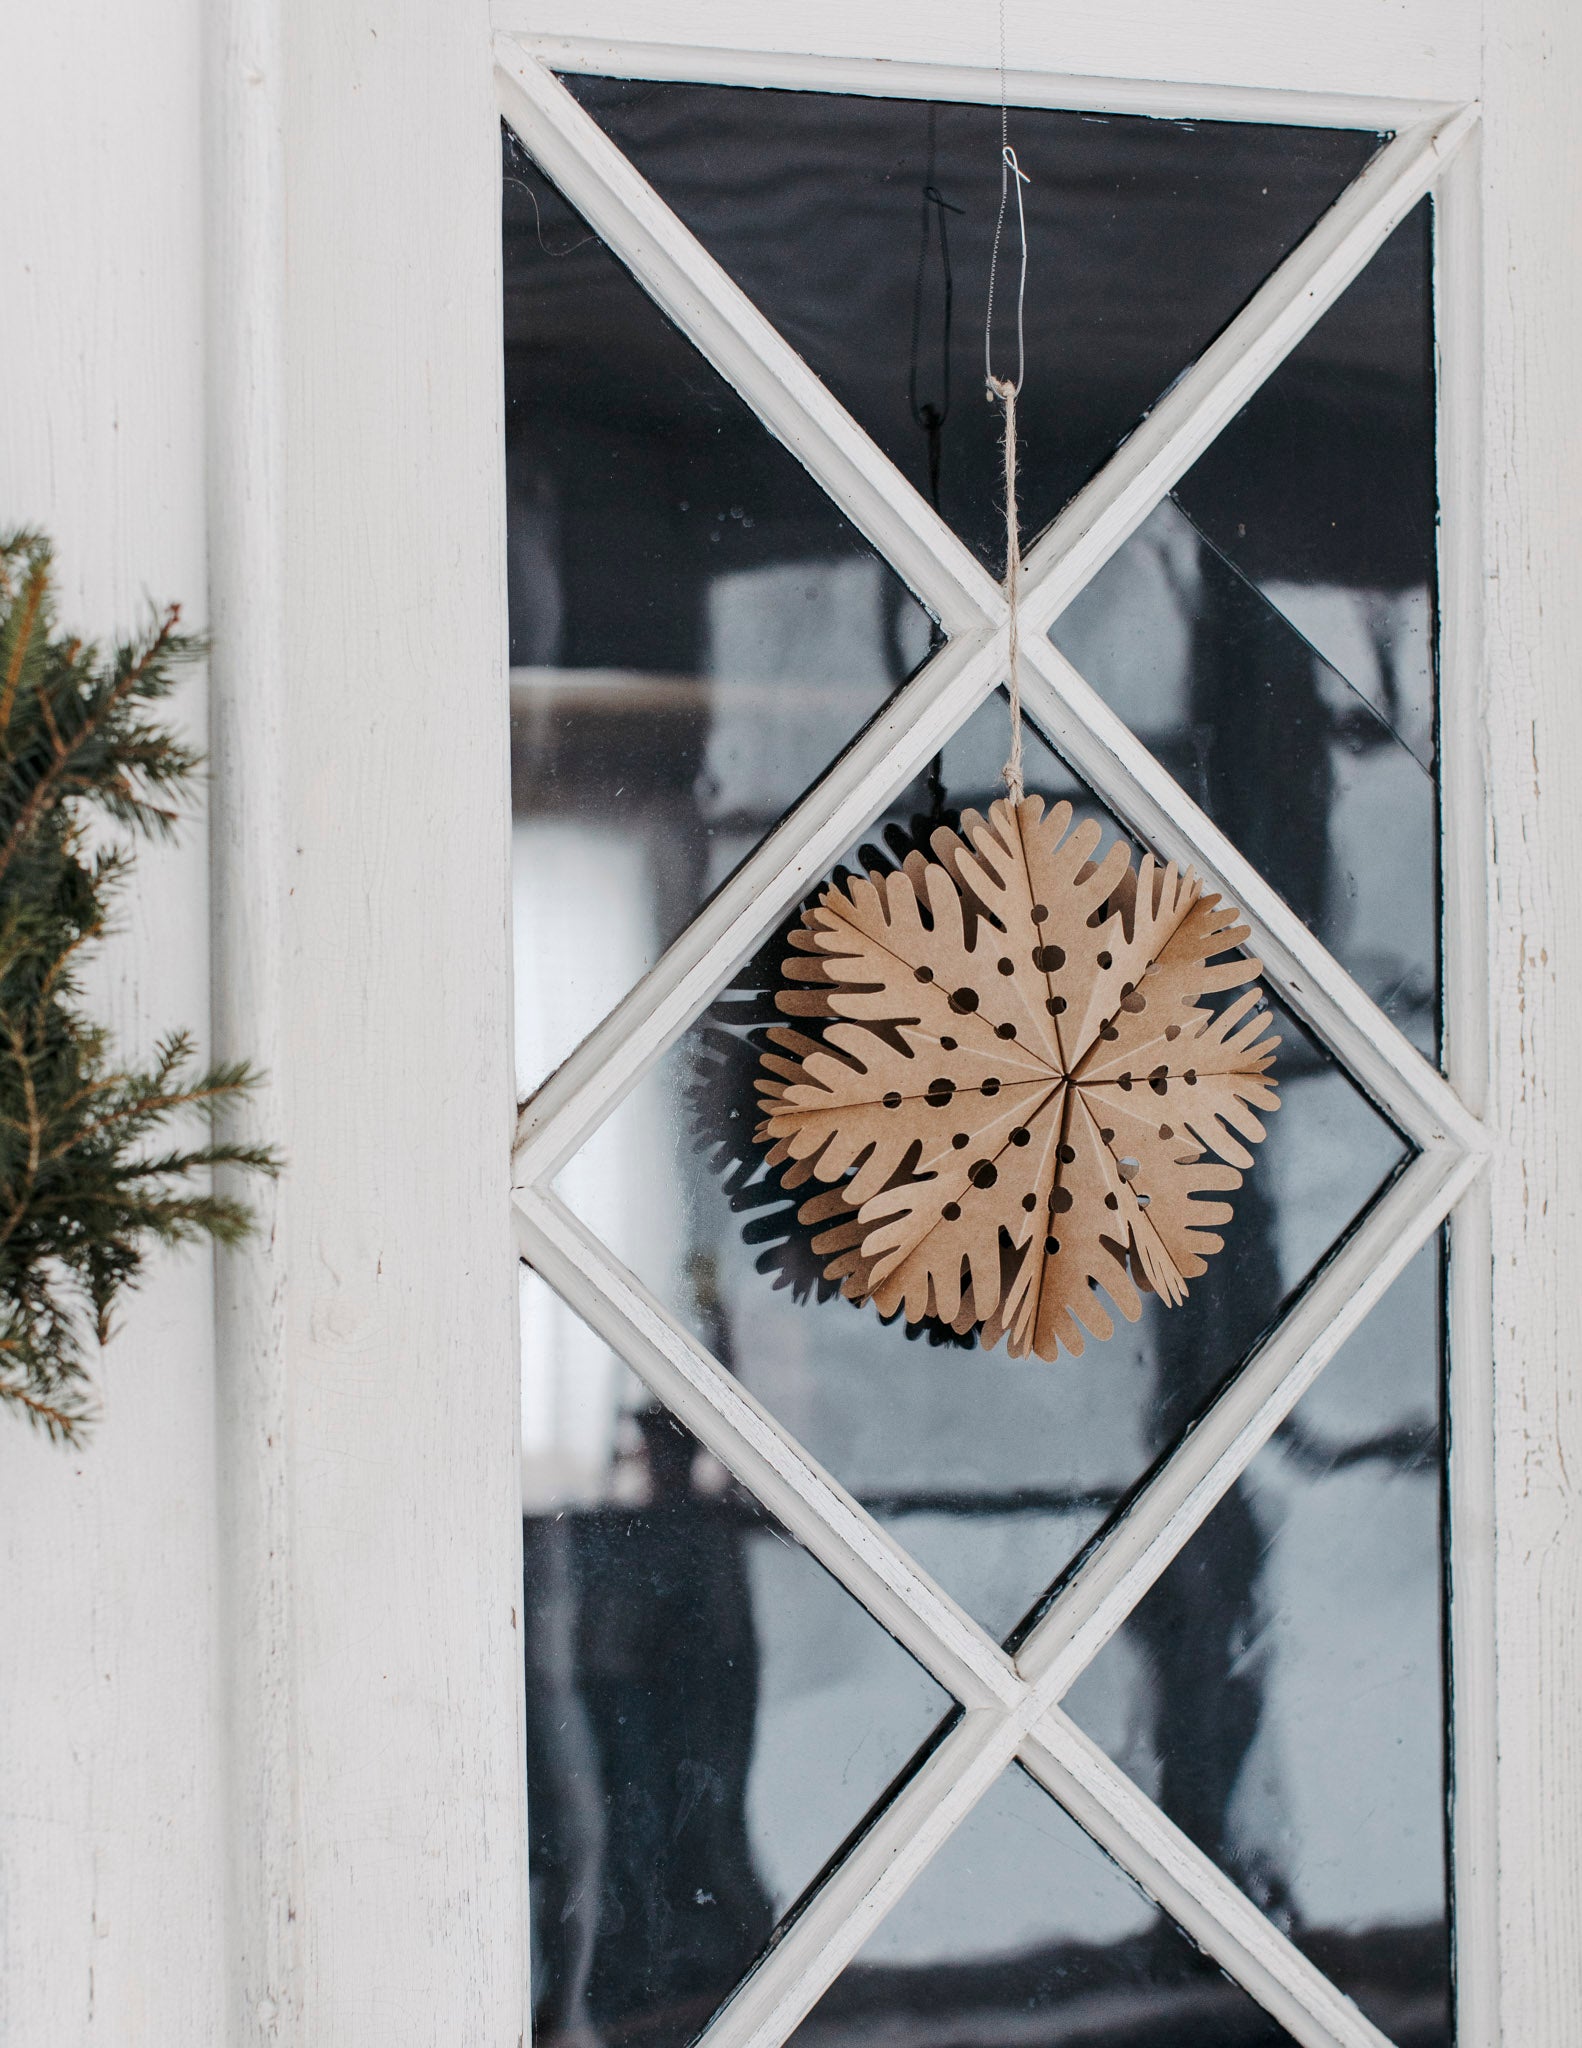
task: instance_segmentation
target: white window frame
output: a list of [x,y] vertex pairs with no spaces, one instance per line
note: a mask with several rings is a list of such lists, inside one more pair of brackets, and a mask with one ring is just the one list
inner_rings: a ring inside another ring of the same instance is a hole
[[[1565,0],[1112,0],[1103,8],[1011,8],[1012,98],[1050,104],[1392,128],[1400,137],[1038,549],[1028,580],[1046,621],[1435,181],[1444,512],[1441,560],[1448,1086],[1377,1014],[1053,650],[1039,647],[1028,708],[1082,772],[1163,852],[1191,854],[1250,913],[1271,978],[1421,1147],[1419,1159],[1053,1611],[1013,1668],[823,1477],[790,1452],[545,1191],[545,1176],[722,981],[743,940],[780,914],[989,688],[1002,629],[998,592],[875,463],[873,452],[751,310],[527,65],[989,97],[997,90],[986,12],[940,0],[377,0],[366,20],[307,0],[222,0],[215,39],[210,348],[220,1050],[262,1056],[275,1076],[268,1109],[292,1162],[270,1235],[229,1265],[221,1292],[233,2018],[238,2040],[431,2040],[510,2046],[527,2028],[512,1244],[503,1173],[509,1126],[503,526],[495,100],[490,59],[496,33],[513,124],[652,290],[941,617],[952,639],[536,1104],[517,1201],[534,1259],[971,1711],[905,1797],[923,1822],[906,1844],[913,1864],[1017,1748],[1078,1818],[1305,2042],[1378,2039],[1205,1860],[1079,1736],[1053,1703],[1144,1585],[1452,1204],[1452,1511],[1458,2040],[1559,2048],[1582,2006],[1572,1922],[1582,1864],[1582,1710],[1568,1681],[1566,1591],[1582,1565],[1565,1451],[1577,1426],[1567,1224],[1580,1208],[1582,1119],[1563,1090],[1569,959],[1582,957],[1570,834],[1552,791],[1578,784],[1574,170],[1563,155],[1582,50]],[[850,1954],[894,1887],[852,1862],[759,1975],[719,2039],[766,2042],[836,1954]]]
[[[518,1140],[516,1209],[522,1254],[968,1710],[703,2035],[704,2048],[779,2048],[977,1799],[1017,1757],[1164,1908],[1307,2048],[1388,2048],[1385,2038],[1059,1708],[1065,1693],[1232,1486],[1326,1364],[1476,1180],[1489,1148],[1477,1117],[1055,648],[1046,631],[1332,304],[1451,163],[1476,124],[1471,107],[1399,109],[1400,130],[1028,553],[1021,587],[1026,712],[1107,805],[1165,857],[1194,867],[1243,911],[1268,982],[1355,1075],[1418,1148],[1413,1162],[1157,1472],[1014,1653],[1008,1656],[745,1391],[554,1193],[553,1177],[824,871],[840,858],[1005,677],[1008,633],[1003,591],[553,75],[576,57],[501,34],[496,49],[502,113],[538,163],[654,298],[801,461],[946,630],[947,642],[721,889],[648,975],[526,1105]],[[988,98],[998,78],[845,63],[838,70],[845,91]],[[754,64],[751,82],[829,89],[827,66]],[[1095,100],[1068,78],[1039,77],[1032,92],[1043,105]],[[1109,111],[1135,112],[1134,97],[1110,81],[1100,103]],[[1457,1226],[1451,1264],[1488,1255]],[[708,75],[741,83],[740,66],[712,53]],[[602,48],[580,61],[608,69]]]

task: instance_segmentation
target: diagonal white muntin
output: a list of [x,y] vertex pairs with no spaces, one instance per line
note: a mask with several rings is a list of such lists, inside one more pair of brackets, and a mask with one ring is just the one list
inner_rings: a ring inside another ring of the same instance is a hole
[[[729,978],[741,960],[906,784],[1004,677],[1004,598],[999,586],[552,74],[509,37],[496,40],[502,113],[532,154],[649,292],[893,566],[952,637],[720,890],[664,957],[546,1083],[525,1110],[516,1149],[520,1181],[547,1181]],[[1364,265],[1453,155],[1476,118],[1470,109],[1440,110],[1386,146],[1030,552],[1021,597],[1028,616],[1046,625],[1101,567]],[[1026,708],[1105,800],[1163,850],[1188,857],[1244,911],[1271,982],[1417,1144],[1480,1149],[1481,1131],[1445,1083],[1038,632],[1024,641],[1031,672]]]
[[1010,1761],[1018,1757],[1159,1903],[1308,2048],[1384,2048],[1381,2034],[1059,1711],[1058,1700],[1208,1515],[1316,1376],[1475,1179],[1485,1150],[1483,1127],[1047,640],[1045,630],[1323,313],[1431,184],[1475,123],[1473,109],[1434,109],[1386,147],[1029,553],[1022,603],[1033,624],[1025,689],[1027,712],[1100,795],[1162,852],[1196,867],[1243,908],[1270,981],[1417,1144],[1418,1154],[1051,1603],[1012,1660],[783,1431],[563,1205],[548,1184],[565,1160],[722,987],[740,960],[862,832],[1004,676],[1005,606],[998,586],[542,64],[509,37],[496,41],[502,112],[538,161],[657,301],[789,447],[946,628],[948,641],[728,882],[671,950],[527,1105],[519,1134],[516,1209],[521,1252],[716,1454],[969,1710],[828,1878],[707,2030],[700,2048],[777,2048]]
[[1382,2037],[1210,1860],[1058,1712],[1058,1701],[1211,1512],[1347,1337],[1355,1330],[1464,1191],[1477,1162],[1423,1153],[1402,1173],[1271,1336],[1243,1366],[1052,1603],[1012,1660],[776,1422],[549,1190],[524,1190],[516,1196],[519,1246],[531,1264],[628,1362],[654,1393],[969,1711],[829,1877],[706,2032],[699,2048],[779,2048],[930,1859],[1017,1756],[1144,1889],[1308,2048],[1381,2048]]

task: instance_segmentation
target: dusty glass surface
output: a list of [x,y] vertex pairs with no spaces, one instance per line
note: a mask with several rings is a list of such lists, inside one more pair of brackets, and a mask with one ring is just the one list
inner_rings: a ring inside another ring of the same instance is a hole
[[[1015,1361],[920,1326],[914,1335],[818,1285],[820,1264],[753,1138],[757,1060],[784,949],[777,938],[607,1121],[559,1178],[559,1191],[677,1316],[738,1376],[792,1434],[879,1518],[960,1603],[997,1636],[1008,1636],[1072,1557],[1211,1396],[1405,1157],[1405,1143],[1295,1020],[1278,1012],[1285,1041],[1276,1057],[1283,1101],[1237,1201],[1225,1248],[1177,1310],[1146,1296],[1142,1319],[1076,1359]],[[995,697],[975,714],[932,769],[896,802],[892,824],[994,798],[1008,738],[1004,700]],[[1119,828],[1029,727],[1025,741],[1028,785],[1098,815],[1109,838]]]
[[723,878],[807,788],[929,650],[931,621],[795,460],[670,323],[508,134],[504,146],[505,373],[518,1086],[533,1089],[657,959]]
[[1438,1043],[1437,792],[1432,774],[1384,718],[1194,526],[1172,498],[1162,503],[1057,622],[1051,637],[1395,1023],[1432,1058]]
[[524,1456],[524,1603],[535,2039],[541,2044],[635,2039],[682,2048],[752,1964],[780,1920],[951,1707],[947,1696],[846,1592],[706,1455],[529,1272],[522,1275],[528,1448]]
[[1395,2042],[1433,2048],[1450,2041],[1442,1582],[1441,1295],[1439,1246],[1421,1252],[1066,1699],[1067,1710]]
[[1425,201],[1180,484],[1056,621],[1052,639],[1422,1052],[1435,1059],[1439,1041],[1439,910],[1434,585],[1437,523],[1429,213]]
[[1013,1765],[972,1811],[792,2037],[796,2048],[930,2048],[1011,2042],[1070,2044],[1070,2048],[1287,2048],[1291,2038],[1183,1934],[1029,1776]]
[[1425,768],[1435,766],[1435,602],[1437,504],[1431,202],[1426,198],[1178,484],[1175,497],[1198,528],[1374,707]]
[[[983,324],[990,251],[1000,192],[998,107],[578,76],[564,82],[887,454],[981,556],[999,568],[1004,546],[997,412],[983,402]],[[1011,138],[1028,178],[1027,380],[1021,404],[1023,521],[1028,539],[1092,476],[1351,181],[1380,144],[1378,135],[1336,130],[1160,120],[1013,108]],[[998,336],[997,368],[1009,369],[1014,326],[1008,317]]]

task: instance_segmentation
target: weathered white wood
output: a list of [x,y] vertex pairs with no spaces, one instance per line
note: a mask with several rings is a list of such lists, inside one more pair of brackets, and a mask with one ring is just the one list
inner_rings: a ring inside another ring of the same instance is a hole
[[1503,0],[1489,7],[1484,175],[1485,660],[1492,839],[1490,885],[1491,1123],[1497,1135],[1492,1186],[1495,1332],[1500,1915],[1500,2039],[1510,2045],[1575,2041],[1582,2000],[1582,1689],[1575,1678],[1582,1637],[1582,1520],[1577,1491],[1582,1462],[1582,1313],[1577,1246],[1582,1209],[1582,900],[1576,881],[1582,870],[1582,582],[1577,575],[1582,412],[1574,339],[1582,322],[1582,156],[1576,145],[1576,110],[1582,98],[1582,9],[1548,0]]
[[1390,2048],[1383,2035],[1119,1769],[1068,1717],[1053,1709],[1022,1745],[1021,1762],[1196,1942],[1259,2001],[1303,2048]]
[[[497,29],[512,34],[551,71],[643,79],[705,82],[890,97],[997,104],[1001,93],[1000,72],[984,63],[918,61],[895,52],[878,58],[658,41],[641,42],[526,32],[519,24],[538,13],[532,6],[506,0],[494,8]],[[1005,93],[1009,104],[1171,119],[1211,119],[1394,131],[1415,125],[1436,110],[1434,101],[1203,82],[1189,83],[1159,76],[1112,76],[1019,68],[1017,51],[1005,72]]]
[[[1165,852],[1196,862],[1247,909],[1272,980],[1426,1150],[1155,1480],[1030,1637],[1017,1662],[1032,1690],[1006,1696],[1002,1668],[973,1669],[993,1647],[901,1558],[545,1191],[550,1175],[724,979],[746,948],[844,844],[871,817],[916,768],[912,708],[928,716],[928,741],[979,701],[1001,658],[999,596],[979,571],[966,572],[935,518],[560,90],[509,44],[501,46],[504,107],[529,145],[658,298],[944,619],[976,626],[975,645],[950,648],[895,703],[892,735],[873,730],[665,960],[547,1086],[523,1123],[518,1196],[524,1252],[919,1657],[1001,1722],[995,1740],[1062,1693],[1191,1534],[1475,1174],[1485,1146],[1477,1120],[1043,638],[1029,649],[1028,708],[1096,788]],[[1467,110],[1435,115],[1390,146],[1051,532],[1028,563],[1028,615],[1041,629],[1098,568],[1352,278],[1464,142],[1474,118]],[[1219,1947],[1308,2042],[1376,2042],[1376,2033],[1214,1872],[1154,1816],[1155,1844],[1190,1925],[1213,1925]],[[895,1875],[889,1818],[757,1978],[714,2031],[731,2048],[780,2041],[851,1953],[848,1926],[872,1896],[890,1902]],[[929,1780],[941,1812],[960,1797],[936,1758]]]
[[766,1413],[745,1389],[681,1329],[642,1284],[552,1195],[530,1191],[515,1196],[519,1242],[523,1256],[627,1361],[659,1398],[954,1695],[971,1707],[1015,1703],[1026,1691],[1009,1658]]
[[[139,2040],[192,2048],[223,2040],[223,1826],[216,1645],[216,1504],[210,1261],[199,1252],[153,1259],[147,1284],[125,1304],[119,1336],[95,1362],[103,1421],[80,1452],[53,1447],[6,1411],[0,1418],[0,2037],[15,2048],[115,2048]],[[56,6],[8,10],[0,75],[0,155],[6,196],[0,247],[0,527],[37,523],[57,538],[63,624],[105,636],[143,621],[149,597],[182,600],[191,625],[203,626],[201,11],[195,0],[131,0],[113,9],[67,0]],[[90,996],[133,1059],[173,1024],[204,1030],[208,1003],[207,858],[203,821],[195,816],[174,847],[143,850],[118,931],[91,969]],[[172,700],[175,719],[202,745],[204,689],[197,675]]]
[[[1050,644],[1040,630],[1094,573],[1350,281],[1466,138],[1473,117],[1465,109],[1432,118],[1385,150],[1047,534],[1028,560],[1025,607],[1040,633],[1029,644],[1028,705],[1099,792],[1166,851],[1185,860],[1201,845],[1211,869],[1254,919],[1271,977],[1421,1143],[1448,1132],[1469,1148],[1482,1138],[1454,1095]],[[502,104],[528,143],[659,300],[941,617],[986,631],[1004,614],[1000,590],[563,89],[506,37],[496,41]],[[833,859],[846,842],[830,842],[831,805],[856,833],[927,756],[899,737],[887,761],[878,743],[888,723],[897,733],[926,705],[930,749],[944,710],[959,724],[981,699],[988,681],[959,638],[909,688],[540,1094],[523,1118],[519,1172],[524,1179],[551,1175],[822,865],[787,855],[812,830]]]
[[[1285,0],[1203,0],[1188,8],[1173,0],[1066,0],[1056,8],[1034,0],[1007,0],[1008,59],[1019,71],[1085,74],[1101,78],[1184,81],[1294,93],[1432,100],[1472,100],[1479,90],[1481,16],[1475,0],[1335,0],[1322,8]],[[661,43],[777,55],[889,60],[984,69],[998,65],[998,9],[934,0],[808,0],[794,7],[746,8],[727,0],[548,0],[495,0],[497,26],[586,44]]]
[[1479,1161],[1448,1147],[1420,1155],[1392,1186],[1285,1319],[1234,1378],[1032,1630],[1017,1656],[1017,1666],[1049,1705],[1058,1701],[1207,1516],[1477,1175]]
[[875,445],[735,282],[694,238],[562,84],[509,37],[495,43],[502,112],[535,159],[634,273],[641,283],[824,487],[951,634],[971,627],[1000,608],[1000,592],[982,564]]
[[969,1714],[952,1730],[818,1892],[699,2041],[698,2048],[779,2048],[901,1897],[905,1889],[982,1798],[1016,1754],[1019,1724],[990,1710]]
[[[1488,1090],[1488,700],[1483,663],[1482,613],[1485,549],[1481,148],[1478,135],[1437,187],[1435,213],[1435,326],[1438,361],[1440,528],[1439,570],[1440,764],[1446,1068],[1461,1099],[1482,1114]],[[1489,1182],[1483,1175],[1458,1206],[1451,1223],[1447,1300],[1449,1351],[1448,1521],[1451,1563],[1448,1641],[1453,1708],[1451,1724],[1453,1926],[1458,2040],[1467,2048],[1491,2048],[1498,2038],[1497,1737],[1495,1714],[1494,1545],[1494,1393]]]
[[[286,901],[292,855],[286,793],[285,664],[286,453],[284,46],[281,0],[224,0],[207,14],[208,469],[210,562],[213,941],[212,1027],[218,1057],[252,1061],[265,1078],[240,1122],[256,1131],[281,1132],[288,1117],[282,1077],[287,961]],[[222,1691],[226,1748],[228,2038],[238,2043],[301,2040],[302,2006],[298,1776],[302,1740],[292,1597],[292,1438],[285,1322],[287,1272],[278,1184],[246,1189],[261,1219],[256,1237],[215,1260],[222,1587]]]
[[293,1899],[300,2007],[255,2021],[308,2047],[458,2042],[514,2048],[523,2034],[526,1929],[516,1291],[508,1187],[512,1097],[508,979],[508,781],[500,328],[499,145],[488,26],[482,0],[282,0],[286,402],[282,658],[270,688],[284,735],[285,952],[277,1082],[287,1169],[278,1209],[285,1353],[294,1820],[301,1891]]

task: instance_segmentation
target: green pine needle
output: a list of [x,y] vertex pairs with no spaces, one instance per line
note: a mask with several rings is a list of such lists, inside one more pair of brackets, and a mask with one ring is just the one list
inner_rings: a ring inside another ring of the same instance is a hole
[[[246,1205],[209,1187],[210,1169],[221,1166],[274,1174],[280,1162],[269,1147],[215,1140],[208,1129],[214,1109],[246,1095],[258,1079],[244,1063],[199,1068],[189,1033],[173,1032],[159,1044],[147,1071],[117,1070],[106,1031],[85,1014],[78,974],[82,951],[105,935],[109,906],[131,871],[131,850],[91,851],[90,830],[107,822],[129,837],[168,838],[202,759],[148,713],[167,696],[200,645],[180,632],[176,606],[110,653],[56,633],[50,545],[35,533],[0,538],[0,1399],[57,1440],[75,1441],[93,1415],[87,1345],[107,1341],[120,1294],[139,1283],[149,1248],[201,1239],[233,1245],[253,1227]],[[197,1122],[196,1142],[181,1146],[166,1135],[178,1118]]]

